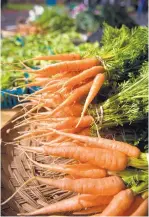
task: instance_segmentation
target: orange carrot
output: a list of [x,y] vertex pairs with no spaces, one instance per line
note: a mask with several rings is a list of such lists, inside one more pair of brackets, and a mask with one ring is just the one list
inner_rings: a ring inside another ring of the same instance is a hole
[[116,195],[114,197],[107,207],[104,210],[100,215],[101,216],[121,216],[123,212],[129,208],[133,202],[134,200],[134,196],[132,191],[130,190],[132,189],[127,189],[122,191],[121,191]]
[[34,147],[22,146],[22,148],[28,151],[34,151],[38,153],[42,153],[48,155],[59,156],[61,157],[72,158],[76,160],[78,160],[82,163],[88,163],[99,167],[103,169],[114,170],[123,170],[126,168],[127,164],[127,158],[123,153],[116,151],[109,150],[96,148],[81,147],[79,146],[75,147],[71,146],[55,147],[46,146]]
[[43,79],[39,81],[34,81],[25,85],[27,87],[37,86],[41,86],[47,84],[48,83],[47,78],[45,79]]
[[[31,96],[33,95],[29,96],[29,95],[25,98],[27,99],[22,100],[21,102],[28,100],[32,101],[30,103],[31,106],[33,102],[35,104],[36,102],[36,109],[35,107],[31,109],[35,110],[40,108],[40,104],[42,103],[42,107],[53,108],[55,108],[64,101],[65,98],[63,98],[68,96],[66,95],[64,96],[60,94],[57,93],[53,94],[47,94],[42,97],[42,98],[37,95]],[[25,114],[21,116],[21,118],[25,116],[27,116],[28,113],[25,113]],[[17,118],[20,119],[20,117]]]
[[100,73],[103,73],[104,72],[104,68],[101,66],[96,66],[91,68],[90,68],[75,76],[71,78],[66,82],[65,81],[64,87],[70,88],[70,89],[76,85],[78,84],[78,81],[80,83],[85,80],[89,78],[93,77]]
[[36,175],[35,179],[40,182],[44,184],[50,185],[60,189],[65,190],[71,191],[84,194],[91,194],[96,195],[107,196],[105,195],[111,196],[116,194],[122,190],[125,189],[125,186],[121,178],[114,176],[106,177],[97,179],[87,178],[83,178],[75,180],[67,178],[59,179],[54,179],[38,177]]
[[37,94],[35,95],[48,92],[50,92],[48,91],[53,92],[58,90],[60,90],[58,89],[62,87],[64,83],[67,79],[64,79],[58,82],[53,82],[55,83],[51,85],[51,83],[48,83],[50,84],[45,87],[35,92],[34,95]]
[[[64,107],[63,110],[61,110],[53,115],[52,117],[58,117],[56,118],[63,117],[80,117],[81,112],[83,107],[81,104],[77,103],[76,103],[73,105]],[[51,117],[51,112],[38,112],[38,114],[36,114],[36,118],[43,118],[41,117],[46,118]]]
[[97,167],[87,164],[81,164],[65,165],[61,164],[57,165],[49,164],[51,165],[43,164],[39,163],[33,160],[27,155],[31,162],[32,162],[36,165],[43,168],[53,171],[60,172],[72,175],[73,176],[77,176],[81,178],[102,178],[106,176],[106,171],[104,169],[100,169]]
[[131,145],[130,144],[118,141],[106,139],[105,138],[91,137],[79,135],[77,135],[66,133],[61,132],[57,130],[51,129],[51,130],[60,135],[62,135],[73,139],[78,140],[85,143],[87,145],[91,147],[97,147],[106,149],[110,149],[119,151],[127,155],[127,156],[136,157],[136,158],[139,157],[140,153],[140,150],[138,148]]
[[91,87],[93,82],[92,81],[86,84],[81,86],[82,87],[77,88],[70,94],[69,94],[68,98],[55,109],[51,112],[51,115],[53,115],[58,112],[66,106],[72,105],[73,103],[77,102],[86,95]]
[[[66,165],[67,170],[70,171],[72,170],[74,172],[72,173],[71,174],[72,175],[77,175],[78,177],[87,178],[102,178],[106,176],[106,171],[103,169],[101,169],[97,167],[93,166],[89,164],[77,164],[73,165]],[[69,171],[69,174],[71,173]]]
[[[59,121],[55,123],[52,122],[52,119],[50,119],[49,118],[49,122],[51,120],[51,123],[49,125],[47,122],[43,123],[41,123],[43,126],[44,124],[46,128],[47,126],[47,130],[50,126],[51,129],[51,127],[55,129],[60,129],[58,130],[63,129],[70,128],[70,129],[75,127],[78,122],[79,118],[77,117],[66,117],[68,118],[63,118],[62,121],[59,117],[58,119]],[[82,119],[81,123],[79,125],[80,128],[84,128],[88,127],[93,123],[93,119],[92,116],[84,116]],[[48,119],[46,120],[48,121]],[[39,125],[40,127],[40,123]]]
[[73,213],[73,215],[79,215],[79,216],[91,214],[98,213],[102,212],[106,207],[108,205],[103,205],[99,206],[88,208],[85,210],[78,211]]
[[111,197],[105,197],[92,195],[82,194],[83,195],[78,195],[71,198],[60,201],[53,204],[51,204],[47,206],[29,213],[22,213],[17,215],[24,215],[31,216],[36,215],[36,216],[48,214],[59,213],[74,211],[84,209],[90,207],[96,206],[100,204],[105,204],[103,203],[104,201],[106,205],[111,199]]
[[78,127],[80,123],[89,105],[97,94],[103,84],[105,80],[105,74],[101,73],[102,74],[97,74],[95,78],[94,79],[92,86],[86,99],[83,109],[83,111],[82,111],[80,119],[77,125]]
[[77,103],[75,103],[75,104],[70,106],[66,106],[61,110],[58,111],[60,112],[55,113],[54,117],[72,116],[79,117],[81,113],[83,106],[81,104]]
[[22,70],[30,73],[41,74],[42,76],[46,76],[48,77],[56,74],[62,72],[60,73],[67,72],[78,72],[83,71],[97,65],[100,65],[100,60],[99,60],[95,58],[90,59],[76,60],[77,61],[64,62],[53,64],[52,64],[41,69],[36,70],[28,69]]
[[[33,58],[31,60],[54,60],[63,61],[67,61],[80,60],[81,58],[80,54],[71,53],[67,53],[65,54],[60,54],[45,56],[41,56]],[[29,60],[30,60],[30,59],[26,60],[24,62],[28,61]]]
[[141,196],[136,196],[133,203],[128,210],[127,210],[121,215],[124,216],[130,216],[141,204],[144,200],[143,199]]
[[148,216],[148,198],[143,202],[142,202],[140,206],[136,209],[137,210],[130,215],[132,216]]
[[80,132],[79,135],[91,136],[90,135],[90,128],[86,128]]

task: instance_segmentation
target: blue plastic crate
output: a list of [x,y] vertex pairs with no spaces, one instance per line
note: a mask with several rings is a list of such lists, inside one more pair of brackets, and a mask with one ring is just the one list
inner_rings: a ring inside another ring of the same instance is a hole
[[55,5],[56,5],[57,1],[58,0],[46,0],[46,4],[50,6]]
[[17,95],[30,94],[38,90],[40,88],[38,87],[32,87],[30,88],[18,88],[10,90],[8,89],[3,89],[1,92],[1,109],[6,109],[11,108],[17,105],[18,104],[20,104],[20,102],[19,102],[17,97],[15,96],[13,96],[10,94]]

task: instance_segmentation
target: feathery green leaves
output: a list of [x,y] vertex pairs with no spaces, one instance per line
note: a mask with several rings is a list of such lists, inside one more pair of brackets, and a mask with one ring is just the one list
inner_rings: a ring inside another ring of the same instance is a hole
[[[102,104],[96,105],[91,105],[88,111],[94,118],[97,125],[99,129],[107,127],[111,127],[119,125],[123,126],[123,124],[128,123],[130,123],[144,119],[147,117],[148,107],[148,64],[146,61],[142,66],[141,70],[140,71],[140,75],[135,78],[133,77],[127,81],[122,83],[119,87],[119,93],[116,94],[112,96],[104,102]],[[93,134],[96,130],[96,127],[94,125],[92,126]]]

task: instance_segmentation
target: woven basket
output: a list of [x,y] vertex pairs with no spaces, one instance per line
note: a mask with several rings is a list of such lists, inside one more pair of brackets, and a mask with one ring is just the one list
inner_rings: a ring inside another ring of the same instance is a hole
[[[1,175],[2,188],[1,193],[1,200],[3,201],[13,194],[18,187],[20,187],[23,183],[34,175],[39,175],[52,178],[58,178],[63,176],[63,174],[56,173],[47,171],[32,164],[22,150],[18,149],[14,144],[10,144],[16,136],[18,136],[17,130],[10,130],[14,127],[10,120],[1,130],[2,140],[1,158],[2,164]],[[20,192],[16,194],[17,195],[6,204],[1,207],[1,216],[15,216],[19,213],[24,212],[29,212],[60,200],[71,197],[74,193],[66,191],[63,191],[52,186],[47,186],[40,183],[36,181],[32,181],[32,182],[23,188],[22,188]],[[30,153],[29,156],[33,159],[43,163],[68,163],[70,160],[62,158],[52,158],[52,157],[33,154]],[[34,146],[39,144],[30,140],[25,140],[19,145],[23,145]],[[63,215],[71,215],[71,213],[63,213]],[[19,114],[15,115],[14,119],[19,115],[21,115],[21,111]],[[23,128],[18,131],[27,130]]]

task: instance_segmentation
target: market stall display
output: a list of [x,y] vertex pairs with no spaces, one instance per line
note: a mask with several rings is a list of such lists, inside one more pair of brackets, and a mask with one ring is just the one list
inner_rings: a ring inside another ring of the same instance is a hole
[[[105,25],[103,37],[100,46],[93,49],[88,44],[84,47],[89,49],[82,52],[73,50],[71,53],[64,53],[57,55],[32,56],[32,61],[36,59],[51,59],[55,61],[36,69],[29,67],[28,60],[24,60],[22,72],[26,71],[31,75],[32,79],[31,83],[26,85],[34,86],[35,81],[42,88],[34,93],[25,95],[20,98],[22,110],[3,130],[3,150],[4,156],[11,156],[10,159],[4,160],[2,165],[5,177],[9,184],[9,191],[3,179],[4,190],[10,196],[3,195],[2,204],[3,212],[7,214],[7,209],[12,208],[14,213],[21,213],[18,215],[47,215],[58,213],[66,215],[89,211],[90,214],[100,213],[100,215],[119,216],[132,215],[145,213],[141,215],[147,215],[148,167],[148,163],[146,151],[146,146],[142,146],[141,139],[142,132],[140,132],[140,137],[134,146],[134,138],[130,145],[121,135],[121,140],[108,139],[106,137],[114,126],[120,127],[128,123],[136,132],[136,125],[138,121],[147,120],[147,114],[148,110],[147,101],[148,101],[147,88],[148,81],[147,76],[148,69],[147,58],[147,27],[138,27],[131,30],[124,26],[119,29]],[[21,162],[24,173],[21,174],[20,167],[15,164],[16,159]],[[98,97],[96,105],[92,102],[98,93]],[[10,167],[11,171],[7,170],[5,160]],[[12,199],[16,201],[16,206],[12,206]],[[140,202],[135,207],[135,201],[139,199]],[[12,172],[13,167],[16,175],[14,177]],[[9,136],[6,138],[6,129]],[[12,181],[8,180],[10,175]],[[16,186],[13,181],[17,181]],[[24,189],[25,185],[29,185]],[[9,146],[5,145],[7,142]]]
[[[17,62],[26,59],[29,66],[40,67],[48,63],[44,60],[32,60],[33,55],[34,56],[49,55],[53,55],[54,53],[75,52],[85,53],[89,49],[98,47],[98,43],[90,44],[92,43],[86,43],[75,45],[76,41],[77,42],[85,41],[81,34],[75,32],[71,32],[65,33],[58,35],[54,32],[54,33],[42,35],[32,35],[24,37],[19,35],[9,38],[4,38],[2,41],[2,46],[3,46],[1,59],[2,63],[1,89],[3,91],[1,100],[1,104],[2,108],[11,108],[17,104],[18,102],[17,98],[11,95],[5,94],[6,92],[17,95],[30,93],[37,89],[36,87],[32,88],[24,88],[25,84],[29,82],[31,78],[29,77],[28,73],[22,73],[16,69],[22,69],[22,64]],[[29,48],[33,45],[33,49]],[[59,44],[59,47],[56,45]],[[9,57],[8,55],[9,52]]]

